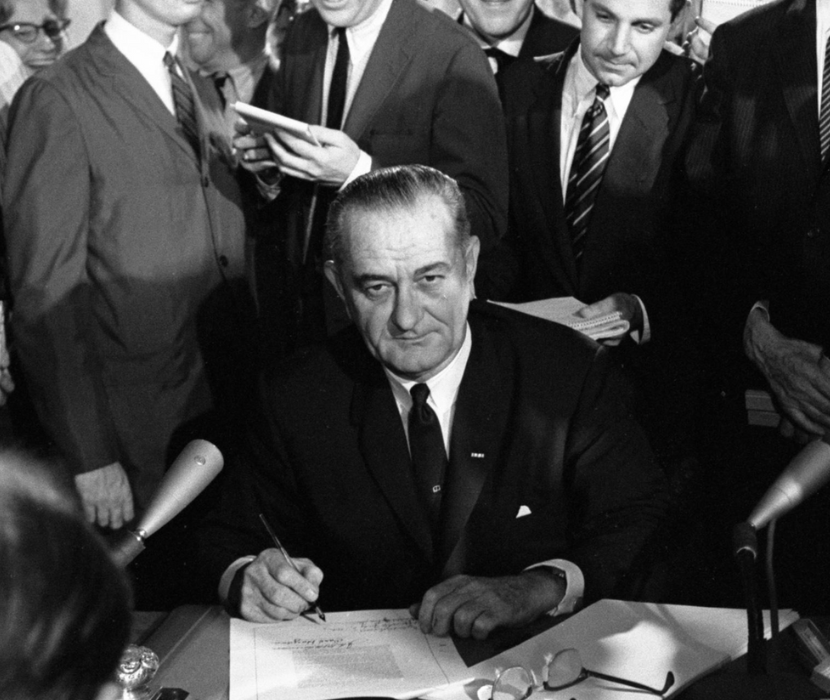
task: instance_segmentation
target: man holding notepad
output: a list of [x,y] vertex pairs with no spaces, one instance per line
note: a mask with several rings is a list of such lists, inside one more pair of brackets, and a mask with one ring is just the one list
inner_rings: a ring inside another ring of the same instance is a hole
[[[308,124],[319,146],[287,129],[275,129],[264,138],[240,137],[235,143],[248,167],[261,173],[263,187],[270,182],[275,198],[263,214],[268,227],[259,234],[257,271],[260,313],[280,351],[318,341],[347,322],[334,295],[323,284],[322,235],[328,205],[344,184],[377,167],[416,162],[433,166],[457,179],[465,196],[474,232],[481,238],[483,249],[493,248],[507,226],[507,173],[504,128],[496,85],[485,56],[464,29],[439,11],[432,11],[413,0],[313,0],[313,9],[298,16],[288,31],[283,48],[282,67],[268,103],[269,110]],[[487,279],[479,276],[480,294]]]

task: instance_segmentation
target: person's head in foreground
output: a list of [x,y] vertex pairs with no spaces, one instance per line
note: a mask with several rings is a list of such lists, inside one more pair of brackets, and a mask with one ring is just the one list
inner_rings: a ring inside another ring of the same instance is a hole
[[65,31],[70,22],[66,17],[66,0],[0,0],[0,39],[11,46],[16,52],[29,73],[35,73],[52,65],[65,50],[66,38]]
[[455,181],[433,168],[418,165],[393,167],[372,172],[348,185],[330,208],[326,243],[330,259],[325,272],[345,303],[350,317],[358,328],[372,355],[398,376],[422,382],[438,373],[451,362],[464,341],[469,302],[474,298],[474,280],[479,250],[478,237],[471,236],[462,195]]
[[118,689],[110,682],[128,638],[130,619],[129,590],[123,573],[116,568],[100,539],[86,523],[72,494],[35,460],[20,453],[2,452],[0,456],[0,697],[4,700],[102,700],[115,697]]

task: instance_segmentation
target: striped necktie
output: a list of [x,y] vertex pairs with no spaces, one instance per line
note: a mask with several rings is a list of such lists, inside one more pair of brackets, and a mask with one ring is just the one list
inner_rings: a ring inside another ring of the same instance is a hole
[[193,94],[189,85],[179,72],[180,69],[177,60],[167,51],[164,56],[164,63],[170,73],[172,90],[176,117],[185,137],[193,148],[197,156],[200,152],[195,103]]
[[587,230],[591,212],[610,152],[609,142],[610,134],[608,118],[604,103],[610,92],[606,85],[597,84],[595,99],[582,121],[568,183],[565,205],[565,215],[570,232],[574,257],[579,263],[584,249],[584,237]]
[[828,151],[830,151],[830,38],[829,36],[825,50],[825,55],[823,68],[822,87],[821,105],[820,110],[820,143],[822,164],[826,162],[828,157]]

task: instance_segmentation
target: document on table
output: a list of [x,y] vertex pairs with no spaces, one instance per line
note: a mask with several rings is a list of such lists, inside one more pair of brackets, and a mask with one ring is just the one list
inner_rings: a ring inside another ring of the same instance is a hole
[[318,700],[354,696],[389,696],[399,698],[417,697],[427,691],[470,680],[473,675],[463,662],[450,639],[424,635],[406,610],[378,610],[340,613],[327,612],[325,624],[310,616],[272,624],[256,624],[233,619],[230,628],[230,700]]

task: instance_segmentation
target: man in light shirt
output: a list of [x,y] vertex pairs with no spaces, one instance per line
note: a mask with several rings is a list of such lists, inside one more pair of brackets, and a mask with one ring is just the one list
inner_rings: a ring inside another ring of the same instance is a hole
[[222,402],[221,390],[240,376],[222,360],[232,353],[244,302],[230,287],[244,277],[244,228],[230,145],[220,115],[203,110],[189,75],[175,59],[178,28],[199,14],[202,0],[118,0],[109,16],[82,45],[53,66],[38,73],[19,91],[12,108],[3,207],[12,293],[15,299],[14,336],[38,415],[72,473],[89,520],[103,527],[118,528],[147,506],[187,426]]
[[[298,16],[287,32],[282,65],[268,108],[309,124],[319,146],[283,131],[267,135],[268,140],[243,138],[235,142],[250,167],[281,174],[269,215],[272,223],[268,240],[274,251],[270,270],[258,269],[258,279],[273,288],[261,291],[261,314],[272,318],[287,349],[315,342],[347,323],[339,304],[323,280],[322,240],[326,209],[339,188],[359,175],[383,166],[410,163],[428,164],[457,179],[465,195],[473,229],[487,251],[495,247],[507,227],[507,177],[503,119],[494,78],[483,54],[464,29],[443,13],[413,0],[312,0],[313,8]],[[486,273],[479,276],[479,293],[486,292]]]
[[[265,378],[261,413],[225,491],[223,507],[204,527],[201,538],[208,576],[235,613],[254,621],[290,619],[317,602],[325,610],[411,607],[424,632],[484,638],[495,628],[520,626],[544,614],[570,612],[581,598],[628,597],[648,541],[666,511],[664,484],[641,431],[621,405],[618,384],[606,351],[570,329],[492,304],[471,300],[480,242],[471,233],[461,189],[446,175],[425,166],[401,166],[374,171],[347,185],[329,210],[326,273],[355,324]],[[264,514],[299,567],[296,571],[273,545],[257,514]]]
[[615,349],[633,386],[638,416],[662,462],[678,461],[687,449],[689,397],[681,388],[685,362],[679,359],[677,291],[683,287],[671,246],[674,169],[692,115],[694,63],[662,49],[684,6],[683,0],[585,0],[579,41],[565,52],[538,62],[518,64],[507,74],[505,88],[511,169],[510,238],[520,263],[512,298],[518,302],[570,295],[590,305],[581,312],[587,319],[617,312],[630,323],[631,332]]

